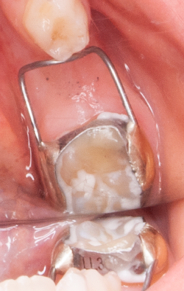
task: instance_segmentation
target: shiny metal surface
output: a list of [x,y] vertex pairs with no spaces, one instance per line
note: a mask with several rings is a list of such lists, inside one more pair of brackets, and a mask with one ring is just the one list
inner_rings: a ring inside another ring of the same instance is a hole
[[146,276],[142,289],[142,291],[145,291],[150,287],[151,283],[154,273],[154,268],[156,264],[156,260],[154,260],[149,266],[146,271]]
[[123,104],[131,121],[135,124],[136,120],[135,116],[133,112],[127,96],[120,79],[116,70],[113,64],[109,58],[102,49],[101,49],[97,47],[93,46],[87,48],[80,52],[75,54],[66,61],[60,61],[52,60],[40,61],[29,64],[22,67],[19,72],[18,79],[19,77],[19,82],[23,97],[26,104],[27,109],[35,135],[38,145],[41,145],[42,141],[40,134],[30,102],[29,97],[26,86],[25,77],[26,72],[36,69],[49,66],[62,65],[60,64],[71,62],[84,57],[92,53],[94,53],[98,55],[103,61],[107,67],[114,81],[121,98]]
[[[57,160],[61,152],[61,144],[63,144],[68,137],[67,135],[55,141],[48,143],[43,141],[39,130],[29,98],[26,85],[25,74],[30,71],[44,67],[59,65],[80,59],[90,54],[95,54],[100,57],[108,69],[113,79],[129,118],[128,126],[126,123],[125,136],[127,143],[126,149],[129,161],[132,171],[136,178],[143,192],[141,195],[141,206],[145,204],[154,178],[154,158],[149,144],[140,132],[141,132],[130,104],[127,96],[117,72],[114,66],[109,58],[102,49],[93,46],[87,48],[80,52],[75,54],[66,61],[58,61],[52,60],[40,61],[29,64],[21,68],[18,75],[20,87],[26,107],[27,111],[33,130],[38,148],[38,153],[35,148],[35,156],[37,156],[38,169],[43,186],[43,195],[56,209],[63,211],[68,211],[67,200],[67,196],[61,188],[56,177],[56,166]],[[72,132],[68,135],[75,137]],[[73,132],[78,132],[78,129]],[[81,130],[85,127],[84,125]]]
[[[101,249],[93,250],[80,248],[72,246],[67,246],[63,247],[64,241],[59,245],[55,249],[55,258],[52,264],[51,273],[50,271],[50,276],[54,281],[57,273],[63,274],[67,271],[67,267],[74,267],[80,270],[85,269],[94,269],[103,275],[104,275],[110,271],[115,271],[117,266],[116,261],[117,256],[119,257],[123,250],[119,239],[117,243],[117,247],[108,249]],[[150,286],[155,274],[158,275],[158,271],[163,270],[166,262],[162,260],[162,264],[160,265],[160,254],[158,243],[161,242],[163,248],[162,240],[156,240],[161,236],[159,232],[147,223],[146,222],[139,235],[142,252],[142,259],[140,259],[140,265],[142,269],[145,273],[145,280],[142,287],[142,291],[146,291]],[[115,270],[113,268],[113,264],[109,265],[108,261],[109,257],[111,262],[115,261]],[[72,256],[67,254],[72,253]],[[139,269],[137,275],[140,272]]]

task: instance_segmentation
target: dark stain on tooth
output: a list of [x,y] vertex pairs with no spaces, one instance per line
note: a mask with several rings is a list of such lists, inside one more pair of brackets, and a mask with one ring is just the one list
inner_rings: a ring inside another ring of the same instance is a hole
[[59,40],[63,40],[67,41],[68,37],[68,34],[66,29],[68,25],[67,21],[64,19],[66,18],[58,17],[55,21],[53,25],[53,29],[51,38],[52,38],[53,41],[55,41],[59,39]]

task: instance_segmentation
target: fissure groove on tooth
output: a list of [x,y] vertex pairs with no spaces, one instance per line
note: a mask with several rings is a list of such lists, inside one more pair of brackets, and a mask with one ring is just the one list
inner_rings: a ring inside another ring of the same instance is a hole
[[41,48],[48,54],[54,58],[54,59],[63,61],[67,59],[76,52],[80,51],[85,48],[89,41],[88,25],[88,17],[85,9],[83,5],[80,0],[29,0],[26,7],[23,20],[24,25],[28,33],[37,45]]
[[86,270],[80,271],[71,267],[57,285],[50,279],[46,277],[34,276],[30,278],[26,276],[22,276],[15,280],[7,280],[1,283],[0,284],[0,291],[25,291],[23,290],[30,291],[66,291],[94,291],[98,290],[103,291],[121,291],[121,283],[118,277],[115,273],[111,272],[103,276],[99,274],[96,270]]

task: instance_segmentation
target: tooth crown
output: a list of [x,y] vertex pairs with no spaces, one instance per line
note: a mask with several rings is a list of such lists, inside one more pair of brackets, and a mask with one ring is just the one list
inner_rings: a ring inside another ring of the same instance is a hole
[[41,48],[48,54],[54,58],[54,59],[63,61],[69,58],[72,54],[81,50],[87,45],[89,41],[88,26],[88,19],[87,14],[83,5],[80,0],[51,0],[53,1],[45,0],[30,0],[27,4],[23,20],[24,25],[28,33],[37,45]]
[[[56,176],[58,183],[66,198],[67,210],[70,214],[105,213],[141,207],[141,196],[142,190],[131,168],[126,149],[127,145],[126,134],[126,127],[127,123],[126,116],[124,118],[116,119],[98,119],[92,122],[80,132],[64,146],[56,162]],[[63,144],[63,138],[59,141]]]

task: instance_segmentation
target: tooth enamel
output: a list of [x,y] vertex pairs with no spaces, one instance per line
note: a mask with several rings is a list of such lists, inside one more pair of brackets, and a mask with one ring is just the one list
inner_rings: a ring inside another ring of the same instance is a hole
[[88,19],[87,14],[83,5],[80,0],[29,0],[26,7],[23,20],[24,25],[28,33],[37,45],[41,48],[48,54],[54,58],[54,59],[63,61],[69,58],[72,54],[81,50],[87,45],[89,41],[88,26]]
[[[94,291],[98,290],[103,291],[121,291],[121,283],[119,279],[115,274],[111,272],[108,274],[104,276],[100,275],[96,270],[84,270],[80,271],[74,268],[70,268],[67,272],[57,285],[56,290],[57,291]],[[116,289],[113,288],[115,287]]]
[[[62,278],[57,285],[50,279],[46,277],[38,276],[34,276],[30,278],[26,276],[21,276],[15,280],[9,279],[11,280],[6,280],[0,283],[0,291],[48,291],[94,291],[98,290],[103,291],[113,291],[115,285],[117,291],[121,291],[121,283],[118,277],[114,272],[110,272],[104,276],[100,275],[97,271],[93,270],[86,270],[80,271],[71,267]],[[95,284],[93,281],[95,277]]]
[[36,276],[34,276],[30,278],[26,276],[22,276],[15,280],[11,280],[13,279],[2,281],[4,282],[0,283],[0,290],[3,291],[16,291],[14,290],[22,291],[26,290],[27,291],[33,291],[31,290],[38,291],[55,291],[56,289],[54,282],[50,279],[46,277]]

